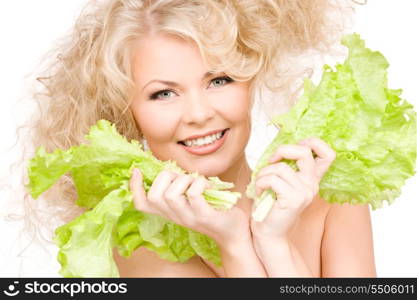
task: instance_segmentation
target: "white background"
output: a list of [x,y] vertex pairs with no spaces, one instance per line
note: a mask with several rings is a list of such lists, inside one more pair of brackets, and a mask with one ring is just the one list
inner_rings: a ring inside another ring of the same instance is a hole
[[[15,127],[25,118],[28,108],[20,102],[29,83],[26,79],[34,69],[42,55],[52,46],[54,41],[69,29],[85,0],[60,1],[54,0],[15,0],[0,2],[0,98],[0,176],[12,186],[17,184],[16,174],[12,174],[8,167],[17,157],[18,150],[11,147],[15,141]],[[390,63],[389,76],[390,88],[403,88],[403,97],[413,104],[417,105],[417,83],[415,74],[417,70],[417,45],[415,37],[417,2],[413,0],[370,0],[367,5],[356,7],[355,30],[364,38],[368,47],[382,52]],[[408,180],[402,191],[402,196],[391,206],[372,212],[375,252],[378,277],[417,277],[417,198],[417,175]],[[59,266],[55,260],[55,247],[30,246],[22,255],[25,259],[17,258],[26,244],[19,237],[20,222],[5,222],[2,218],[12,210],[19,212],[19,198],[0,190],[0,277],[24,276],[43,277],[57,277]],[[262,137],[262,141],[251,139],[247,150],[256,153],[259,143],[266,143],[274,133]],[[255,133],[260,129],[254,128]]]

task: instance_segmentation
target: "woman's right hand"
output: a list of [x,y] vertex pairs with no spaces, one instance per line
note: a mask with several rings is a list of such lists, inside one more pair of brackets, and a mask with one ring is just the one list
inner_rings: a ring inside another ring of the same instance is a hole
[[248,218],[242,210],[236,206],[227,211],[216,210],[208,204],[202,194],[205,189],[209,188],[209,181],[202,176],[196,178],[186,174],[179,174],[169,171],[163,171],[158,174],[147,194],[143,187],[143,178],[140,170],[134,169],[130,182],[130,188],[133,194],[135,208],[144,212],[158,215],[178,224],[207,235],[215,240],[219,244],[220,248],[228,247],[236,244],[246,238],[250,241],[250,228]]

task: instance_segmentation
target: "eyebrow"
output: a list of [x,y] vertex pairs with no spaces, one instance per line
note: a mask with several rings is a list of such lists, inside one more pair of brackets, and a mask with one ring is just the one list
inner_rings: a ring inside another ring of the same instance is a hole
[[[146,83],[142,89],[142,91],[150,84],[156,82],[161,83],[167,85],[171,87],[178,87],[179,85],[179,83],[171,81],[162,80],[158,79],[154,79]],[[208,72],[206,73],[205,73],[202,79],[205,79],[217,73],[209,72]]]

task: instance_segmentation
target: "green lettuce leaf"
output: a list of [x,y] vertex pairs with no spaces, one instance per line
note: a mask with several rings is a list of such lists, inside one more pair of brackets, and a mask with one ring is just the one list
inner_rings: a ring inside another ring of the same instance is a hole
[[[139,247],[143,246],[157,253],[161,258],[175,262],[186,262],[189,258],[198,255],[216,264],[221,265],[220,254],[216,244],[212,239],[192,230],[173,223],[159,216],[137,211],[133,206],[133,199],[128,186],[133,168],[139,168],[143,175],[144,190],[148,191],[157,175],[164,170],[170,170],[181,174],[186,173],[172,161],[160,161],[154,157],[150,151],[143,151],[141,145],[135,140],[129,142],[117,132],[114,125],[102,119],[96,125],[92,126],[86,139],[89,143],[72,147],[67,150],[58,149],[52,153],[48,153],[41,146],[28,165],[29,181],[27,188],[35,199],[52,186],[64,174],[70,173],[77,191],[77,205],[85,208],[86,212],[56,229],[54,239],[59,248],[58,260],[61,265],[60,274],[66,277],[118,277],[119,273],[112,256],[113,248],[117,248],[119,254],[127,258]],[[202,193],[207,202],[217,209],[227,210],[234,206],[240,196],[237,192],[226,191],[234,186],[215,177],[208,177],[211,187]],[[199,176],[196,172],[191,176]]]
[[[349,55],[343,64],[337,64],[333,70],[330,66],[324,66],[322,78],[317,87],[309,80],[305,81],[303,95],[288,113],[276,116],[272,119],[272,123],[279,128],[279,132],[261,156],[252,174],[252,180],[246,191],[247,196],[254,199],[255,208],[252,215],[255,220],[262,221],[268,213],[276,199],[275,193],[270,189],[263,192],[260,197],[256,197],[255,188],[255,180],[259,170],[268,165],[268,159],[281,144],[294,144],[305,138],[318,137],[328,143],[336,152],[337,156],[330,168],[320,182],[320,197],[331,203],[370,204],[373,209],[383,207],[383,200],[392,203],[400,194],[400,189],[407,179],[415,174],[416,150],[416,113],[410,103],[400,98],[401,91],[387,88],[387,69],[389,65],[381,53],[368,49],[357,33],[343,37],[342,44],[349,48]],[[283,160],[296,170],[295,161]]]

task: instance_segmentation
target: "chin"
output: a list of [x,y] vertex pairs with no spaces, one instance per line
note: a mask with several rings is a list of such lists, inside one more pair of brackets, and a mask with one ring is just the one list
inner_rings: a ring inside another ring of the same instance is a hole
[[229,169],[229,163],[224,160],[219,161],[218,159],[214,162],[211,160],[207,160],[206,162],[194,163],[189,163],[189,165],[185,166],[183,168],[189,172],[199,172],[197,173],[206,177],[218,177]]

